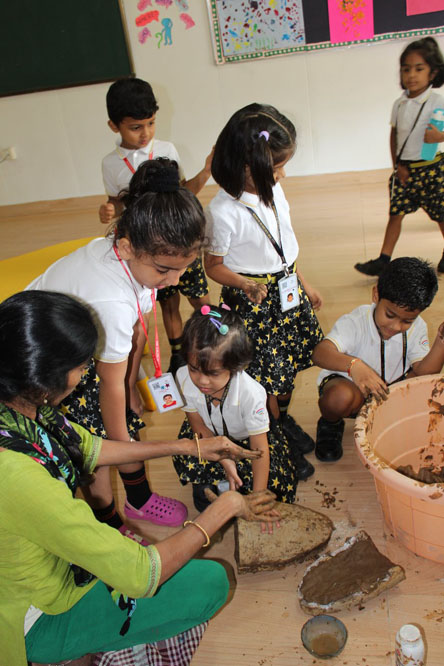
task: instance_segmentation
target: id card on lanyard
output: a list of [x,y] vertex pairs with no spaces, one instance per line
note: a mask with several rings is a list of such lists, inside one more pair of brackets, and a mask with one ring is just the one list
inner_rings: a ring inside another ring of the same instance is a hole
[[270,241],[282,261],[284,276],[278,280],[278,284],[281,309],[284,312],[299,306],[300,301],[299,296],[298,278],[296,273],[289,273],[288,267],[283,250],[279,218],[274,201],[272,202],[272,208],[276,221],[278,231],[279,241],[278,243],[269,230],[254,210],[250,207],[246,206],[252,216],[262,230]]
[[122,260],[116,246],[114,244],[113,249],[117,257],[133,288],[137,304],[138,317],[145,335],[152,358],[156,375],[148,381],[148,387],[158,409],[162,413],[184,406],[181,396],[174,379],[171,373],[162,373],[161,366],[160,349],[157,322],[157,315],[155,293],[151,289],[151,298],[154,317],[155,339],[155,343],[154,354],[151,348],[136,289],[134,283],[130,274]]

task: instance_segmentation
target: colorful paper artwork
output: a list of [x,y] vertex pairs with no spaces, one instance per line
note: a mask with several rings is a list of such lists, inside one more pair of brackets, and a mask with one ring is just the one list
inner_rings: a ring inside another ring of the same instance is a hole
[[444,0],[406,0],[407,15],[414,15],[435,12],[444,10]]
[[[136,26],[143,29],[138,32],[138,40],[141,45],[151,41],[153,35],[159,49],[162,46],[171,46],[173,43],[173,30],[174,22],[170,12],[178,14],[173,18],[178,18],[186,30],[195,26],[195,22],[189,12],[189,0],[138,0],[137,5],[137,9],[142,13],[137,16],[135,20]],[[154,25],[152,31],[145,26],[156,21],[159,25]],[[148,8],[152,8],[147,11],[143,11]],[[152,9],[153,5],[158,8]]]
[[221,39],[224,55],[229,56],[296,46],[305,44],[305,30],[303,16],[302,0],[220,0],[217,4],[218,17],[221,30]]
[[350,42],[374,38],[373,5],[373,0],[328,0],[329,21],[330,31],[330,43]]

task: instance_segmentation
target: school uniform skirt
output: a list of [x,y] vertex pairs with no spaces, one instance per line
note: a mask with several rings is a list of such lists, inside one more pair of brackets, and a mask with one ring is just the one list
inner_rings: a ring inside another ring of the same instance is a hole
[[390,215],[403,215],[412,213],[421,208],[427,213],[431,220],[440,223],[444,222],[444,154],[439,153],[434,160],[429,162],[419,161],[405,161],[401,160],[401,164],[409,168],[409,176],[404,186],[393,173],[389,181],[390,203]]
[[[82,426],[93,434],[106,439],[107,435],[103,422],[100,409],[99,394],[100,379],[96,371],[94,359],[91,359],[79,383],[73,392],[63,400],[60,406],[61,411],[65,414],[68,419]],[[131,437],[135,438],[139,430],[145,427],[145,423],[140,419],[134,411],[128,408],[126,416],[128,431]]]
[[[278,501],[289,503],[295,502],[298,479],[296,465],[292,458],[292,454],[286,438],[279,424],[276,424],[274,430],[267,433],[270,456],[270,467],[268,485],[268,489],[275,493]],[[218,463],[204,460],[200,465],[196,457],[182,456],[173,456],[173,463],[180,481],[184,485],[191,483],[201,485],[215,485],[226,478],[224,468]],[[236,461],[237,472],[244,485],[238,490],[243,494],[247,494],[253,490],[253,477],[251,461],[247,460]],[[185,438],[193,439],[194,435],[187,419],[185,419],[178,435],[179,439]],[[229,438],[243,448],[249,449],[249,438],[239,441]]]
[[[323,339],[323,333],[310,301],[300,281],[299,286],[300,305],[282,313],[280,302],[278,280],[285,275],[281,272],[276,274],[245,275],[243,276],[266,285],[268,292],[261,304],[254,304],[243,291],[237,288],[224,286],[221,292],[220,302],[226,304],[242,317],[254,350],[253,360],[245,370],[263,386],[268,394],[281,395],[292,392],[297,373],[313,365],[311,357],[314,346]],[[289,271],[294,272],[295,266]]]

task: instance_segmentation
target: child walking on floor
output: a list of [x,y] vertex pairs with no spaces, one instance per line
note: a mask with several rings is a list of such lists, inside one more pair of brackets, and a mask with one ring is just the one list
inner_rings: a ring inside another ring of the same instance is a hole
[[251,104],[235,113],[222,131],[216,143],[212,166],[212,176],[222,188],[209,205],[207,223],[210,247],[205,259],[206,271],[211,278],[222,285],[221,299],[242,317],[253,346],[253,359],[246,371],[265,388],[272,429],[280,422],[298,461],[298,479],[307,478],[315,469],[301,454],[314,450],[314,442],[288,414],[296,373],[312,365],[311,350],[324,337],[314,311],[321,306],[321,296],[304,279],[296,264],[299,248],[292,228],[288,202],[278,181],[285,176],[284,166],[294,154],[296,134],[293,124],[273,107],[261,104]]
[[354,418],[362,406],[366,397],[372,393],[384,399],[389,391],[389,385],[406,377],[439,373],[444,363],[444,322],[439,328],[435,341],[430,350],[426,324],[419,314],[430,305],[438,289],[436,273],[427,262],[415,258],[403,257],[391,261],[381,274],[372,294],[373,304],[361,306],[338,319],[330,333],[313,351],[313,362],[324,369],[318,377],[320,417],[318,422],[315,454],[318,459],[325,462],[333,462],[342,457],[342,440],[344,428],[344,418]]
[[[155,307],[156,290],[177,284],[181,276],[198,255],[204,239],[205,219],[201,205],[192,193],[179,186],[179,176],[176,163],[162,159],[144,162],[130,184],[126,200],[126,208],[117,223],[115,231],[106,238],[98,238],[50,266],[45,273],[34,281],[28,288],[62,292],[80,299],[94,311],[99,329],[99,342],[95,355],[78,387],[63,403],[63,410],[69,418],[100,436],[122,441],[130,441],[145,424],[138,416],[142,411],[135,384],[145,339],[142,323],[143,315]],[[127,496],[124,510],[127,517],[172,526],[182,525],[187,513],[185,505],[178,501],[160,496],[150,490],[143,463],[118,466]],[[103,468],[97,472],[95,482],[85,489],[85,494],[98,519],[130,535],[116,510],[113,498],[109,470]],[[141,191],[139,185],[142,180],[145,190]]]
[[[172,143],[155,139],[156,114],[159,108],[151,86],[148,82],[135,78],[119,79],[111,85],[108,91],[106,100],[110,129],[119,136],[116,148],[102,160],[102,172],[105,189],[108,195],[108,202],[100,206],[99,216],[102,223],[107,224],[117,215],[121,213],[124,205],[122,194],[127,188],[132,176],[144,161],[162,157],[176,161],[179,167],[181,185],[197,195],[210,177],[211,154],[208,156],[204,168],[194,177],[187,182],[181,170],[178,152]],[[174,373],[183,361],[180,352],[181,347],[182,321],[179,308],[181,292],[195,308],[209,302],[207,281],[199,256],[194,263],[188,267],[178,284],[164,289],[158,295],[165,328],[171,348],[171,356],[169,370]]]
[[[391,258],[400,234],[404,216],[421,208],[438,224],[444,237],[444,197],[443,193],[444,171],[444,154],[438,152],[435,158],[427,160],[421,158],[423,144],[439,143],[444,141],[444,132],[429,122],[434,109],[444,110],[444,97],[431,89],[441,87],[444,82],[444,58],[435,39],[430,36],[408,44],[400,56],[400,83],[404,91],[401,97],[395,101],[392,111],[391,121],[390,148],[394,170],[389,181],[390,204],[389,209],[389,217],[379,258],[355,264],[355,269],[366,275],[378,276]],[[444,251],[437,268],[438,272],[444,273]]]
[[212,464],[205,460],[201,462],[187,456],[177,456],[172,459],[182,484],[192,482],[194,504],[200,512],[209,504],[204,492],[206,486],[216,492],[217,483],[228,477],[231,489],[239,488],[242,493],[270,488],[279,501],[294,503],[298,480],[295,464],[285,438],[278,439],[270,429],[266,404],[267,400],[265,389],[243,370],[251,358],[251,345],[241,318],[222,304],[222,307],[204,306],[185,323],[183,338],[183,354],[188,364],[178,370],[177,379],[186,403],[184,409],[187,415],[178,438],[206,437],[222,434],[244,447],[262,451],[262,457],[253,461],[246,459],[237,464],[237,469],[232,461]]

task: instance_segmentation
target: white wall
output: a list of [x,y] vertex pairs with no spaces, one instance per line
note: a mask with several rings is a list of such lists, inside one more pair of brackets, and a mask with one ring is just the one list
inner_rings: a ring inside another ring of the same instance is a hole
[[[253,101],[271,103],[294,121],[298,132],[298,151],[286,170],[288,175],[294,175],[385,168],[390,164],[388,147],[389,119],[392,103],[400,93],[398,78],[398,59],[406,41],[399,41],[325,50],[318,52],[217,66],[214,62],[207,11],[203,1],[192,0],[190,12],[197,25],[186,31],[180,23],[174,29],[172,46],[158,48],[155,36],[142,45],[138,42],[135,21],[138,12],[135,0],[124,0],[136,75],[151,82],[159,104],[157,137],[173,141],[179,151],[187,176],[191,176],[200,169],[221,128],[236,109]],[[0,203],[8,204],[99,194],[103,191],[100,169],[101,158],[114,146],[115,135],[106,126],[105,96],[109,83],[76,88],[0,98],[0,148],[16,146],[17,160],[0,163]],[[437,39],[444,50],[444,36]]]

